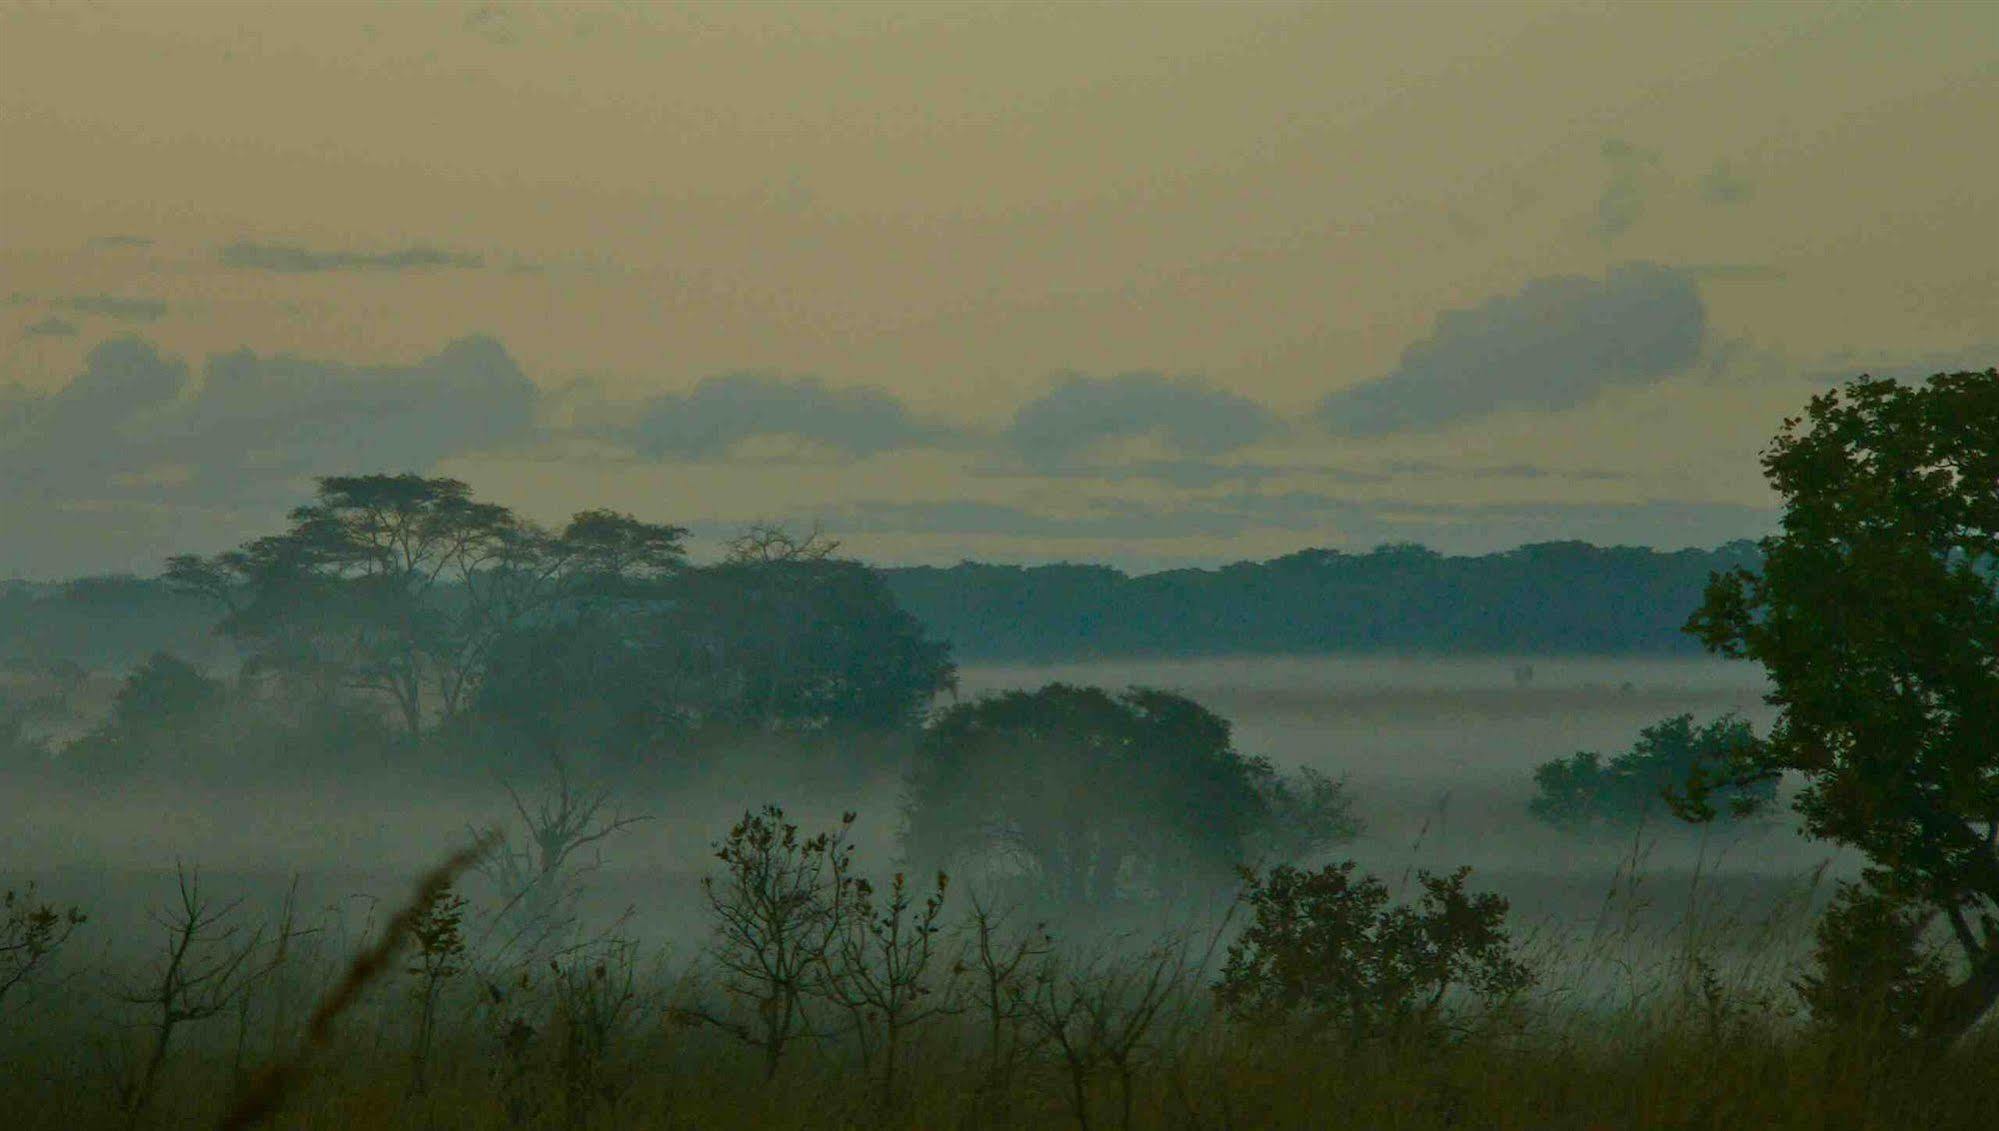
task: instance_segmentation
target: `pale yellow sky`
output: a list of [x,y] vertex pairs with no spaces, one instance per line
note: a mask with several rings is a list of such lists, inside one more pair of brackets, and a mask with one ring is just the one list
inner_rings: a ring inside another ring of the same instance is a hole
[[[0,574],[142,565],[164,551],[256,530],[305,477],[391,456],[453,474],[544,517],[600,503],[713,528],[754,517],[821,518],[871,558],[942,561],[968,555],[1210,560],[1407,536],[1462,550],[1567,536],[1681,546],[1752,532],[1768,504],[1753,460],[1762,441],[1817,383],[1858,368],[1999,362],[1999,5],[571,4],[11,4],[0,5],[0,468],[0,508],[49,535],[0,555]],[[359,427],[328,404],[395,413],[434,391],[419,362],[472,333],[495,337],[534,385],[535,427],[424,441],[426,426],[481,407],[410,409],[390,444],[323,442],[255,454],[244,435]],[[192,370],[172,396],[108,423],[128,456],[55,468],[57,400],[101,342],[134,332]],[[1041,413],[1090,442],[1033,445],[1013,415],[1062,387],[1114,395],[1125,425],[1105,426],[1075,394]],[[204,385],[208,356],[246,349],[266,359],[253,413]],[[1395,374],[1380,398],[1395,426],[1327,427],[1326,397]],[[1518,367],[1609,364],[1632,353],[1626,321],[1662,324],[1629,374],[1537,379]],[[1249,414],[1226,440],[1170,423],[1233,405]],[[703,379],[740,370],[782,375],[773,394],[727,384],[680,402]],[[324,387],[284,419],[285,367],[309,363]],[[1184,376],[1188,384],[1057,385],[1137,371]],[[1582,342],[1550,354],[1508,345],[1560,332]],[[372,379],[339,366],[387,366],[358,401],[338,383]],[[1662,282],[1619,288],[1629,264],[1653,264]],[[441,265],[382,259],[414,249],[441,253]]]

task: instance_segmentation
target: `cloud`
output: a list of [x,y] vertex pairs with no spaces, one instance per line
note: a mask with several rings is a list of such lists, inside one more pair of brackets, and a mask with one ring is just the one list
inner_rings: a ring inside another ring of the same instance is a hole
[[1101,378],[1071,375],[1043,396],[1019,408],[1004,435],[1008,445],[1023,458],[1044,461],[1065,461],[1087,456],[1108,442],[1155,437],[1176,452],[1208,457],[1238,450],[1270,434],[1276,425],[1271,412],[1255,402],[1192,377],[1172,377],[1140,372]]
[[423,245],[383,252],[319,251],[294,244],[240,241],[221,248],[217,256],[223,265],[234,268],[282,273],[312,273],[328,271],[406,271],[444,268],[477,269],[485,266],[483,256],[454,252]]
[[1731,162],[1720,158],[1700,180],[1699,187],[1702,199],[1711,204],[1726,205],[1744,203],[1754,196],[1754,185],[1736,172]]
[[55,316],[49,316],[24,327],[23,336],[32,337],[72,337],[78,335],[79,329],[75,324]]
[[1647,182],[1661,167],[1661,157],[1658,151],[1641,149],[1622,139],[1610,138],[1601,143],[1600,154],[1608,169],[1608,178],[1597,202],[1595,232],[1607,243],[1632,228],[1642,216],[1646,202]]
[[158,299],[125,297],[100,294],[62,297],[49,300],[49,304],[53,307],[79,314],[100,316],[122,321],[137,322],[151,322],[163,317],[168,311],[168,304]]
[[19,400],[1,418],[0,502],[57,508],[130,504],[273,508],[295,499],[302,481],[312,475],[429,469],[444,458],[505,446],[532,433],[537,391],[499,343],[486,337],[462,338],[414,365],[364,366],[242,350],[209,358],[198,386],[185,362],[163,354],[144,339],[128,337],[103,342],[90,351],[80,374],[47,397]]
[[94,250],[145,249],[152,247],[155,242],[152,238],[126,234],[111,234],[94,237],[87,241],[87,247]]
[[763,438],[785,438],[854,458],[931,443],[943,437],[947,430],[919,421],[902,401],[875,387],[836,388],[815,377],[792,377],[756,372],[740,372],[703,379],[686,395],[663,395],[648,401],[633,425],[620,431],[619,437],[643,454],[660,459],[713,460],[727,456],[743,442]]
[[501,447],[531,435],[538,391],[501,344],[491,337],[475,336],[451,342],[434,355],[412,365],[360,366],[281,355],[262,357],[245,350],[210,358],[200,390],[188,403],[180,421],[184,442],[228,446],[245,464],[292,475],[425,469],[452,455]]
[[1557,275],[1533,280],[1515,294],[1496,297],[1470,309],[1442,312],[1430,336],[1409,346],[1393,373],[1326,396],[1317,410],[1321,422],[1338,434],[1371,436],[1432,428],[1509,409],[1557,410],[1586,402],[1610,385],[1651,383],[1683,370],[1697,359],[1705,335],[1706,313],[1696,284],[1683,271],[1651,264],[1631,263],[1612,269],[1604,279]]
[[1773,265],[1749,263],[1697,263],[1675,265],[1675,270],[1697,280],[1761,282],[1780,281],[1788,277],[1787,271]]

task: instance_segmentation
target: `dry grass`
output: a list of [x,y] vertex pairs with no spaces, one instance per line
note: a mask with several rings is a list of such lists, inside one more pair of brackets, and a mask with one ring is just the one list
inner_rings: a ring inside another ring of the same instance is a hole
[[[409,1056],[412,1014],[407,976],[392,960],[403,917],[393,916],[353,963],[295,964],[270,975],[318,994],[318,1008],[290,1022],[265,996],[247,1002],[237,1025],[212,1025],[180,1050],[140,1127],[329,1129],[844,1128],[1099,1129],[1145,1128],[1566,1129],[1987,1129],[1999,1125],[1999,1035],[1989,1031],[1943,1059],[1814,1034],[1791,1013],[1786,981],[1796,957],[1782,936],[1809,919],[1801,904],[1752,922],[1693,912],[1674,938],[1641,936],[1610,902],[1596,929],[1578,937],[1535,936],[1526,946],[1545,979],[1534,995],[1503,1015],[1464,1019],[1458,1029],[1354,1046],[1304,1033],[1245,1030],[1212,1012],[1205,977],[1193,976],[1130,1058],[1125,1082],[1107,1060],[1087,1064],[1079,1078],[1052,1045],[1032,1043],[1016,1067],[996,1073],[983,1017],[970,1008],[922,1027],[907,1051],[905,1086],[888,1099],[847,1042],[836,1037],[803,1045],[768,1083],[755,1053],[716,1028],[685,1024],[686,1003],[716,1001],[698,968],[640,970],[631,950],[609,939],[462,980],[418,1088]],[[116,1045],[89,1010],[85,969],[57,995],[43,995],[31,1013],[0,1014],[0,1106],[10,1128],[132,1128],[119,1102]],[[240,1051],[245,1036],[289,1052],[262,1076],[246,1070]],[[609,1014],[599,1006],[627,976],[631,995]],[[462,857],[424,879],[427,892],[467,863]]]

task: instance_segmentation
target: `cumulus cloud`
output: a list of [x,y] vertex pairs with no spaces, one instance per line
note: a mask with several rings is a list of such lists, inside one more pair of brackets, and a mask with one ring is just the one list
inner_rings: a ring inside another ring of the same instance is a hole
[[1681,270],[1635,262],[1612,269],[1604,279],[1559,275],[1533,280],[1515,294],[1496,297],[1470,309],[1442,312],[1430,336],[1408,347],[1394,372],[1330,395],[1319,404],[1319,419],[1334,432],[1351,435],[1379,435],[1432,428],[1508,409],[1556,410],[1584,403],[1608,386],[1654,382],[1684,369],[1697,359],[1706,331],[1705,309],[1695,282]]
[[186,363],[135,337],[103,342],[90,351],[78,376],[48,397],[16,399],[0,420],[0,498],[61,508],[140,501],[232,506],[292,499],[302,478],[320,474],[428,469],[446,457],[503,446],[532,432],[537,390],[499,343],[487,337],[461,339],[414,365],[366,366],[240,351],[210,358],[197,385]]
[[1192,377],[1170,377],[1156,373],[1136,372],[1101,378],[1070,375],[1045,395],[1019,408],[1006,431],[1005,440],[1016,453],[1031,460],[1064,461],[1086,456],[1106,443],[1139,438],[1156,438],[1178,453],[1208,457],[1238,450],[1268,435],[1276,426],[1271,412],[1255,402]]
[[882,390],[868,387],[837,388],[815,377],[742,372],[702,379],[689,394],[657,396],[646,403],[634,424],[620,431],[620,438],[644,455],[662,459],[699,461],[724,458],[745,441],[780,437],[851,458],[936,442],[946,431],[918,420],[904,403]]
[[383,252],[363,252],[311,249],[297,244],[241,241],[220,248],[218,260],[227,267],[282,273],[311,273],[331,271],[379,271],[394,272],[445,268],[476,269],[484,266],[484,258],[475,254],[454,252],[425,245],[419,245]]
[[245,350],[210,358],[199,393],[189,401],[178,423],[185,441],[226,446],[261,467],[314,475],[337,470],[361,471],[422,469],[454,454],[495,448],[527,437],[532,430],[538,392],[502,345],[488,336],[460,338],[415,365],[360,366],[281,355],[262,357]]

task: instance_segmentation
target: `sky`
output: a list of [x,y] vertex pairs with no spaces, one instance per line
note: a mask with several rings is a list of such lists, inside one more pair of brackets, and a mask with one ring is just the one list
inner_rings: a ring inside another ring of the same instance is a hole
[[877,562],[1090,560],[1146,569],[1410,540],[1462,554],[1560,538],[1678,549],[1766,533],[1777,514],[1756,456],[1811,395],[1863,372],[1909,376],[1999,365],[1999,6],[1987,4],[536,4],[0,3],[0,578],[155,570],[168,553],[214,551],[277,528],[319,475],[401,470],[452,476],[542,522],[601,505],[694,529],[697,549],[752,521],[816,525]]

